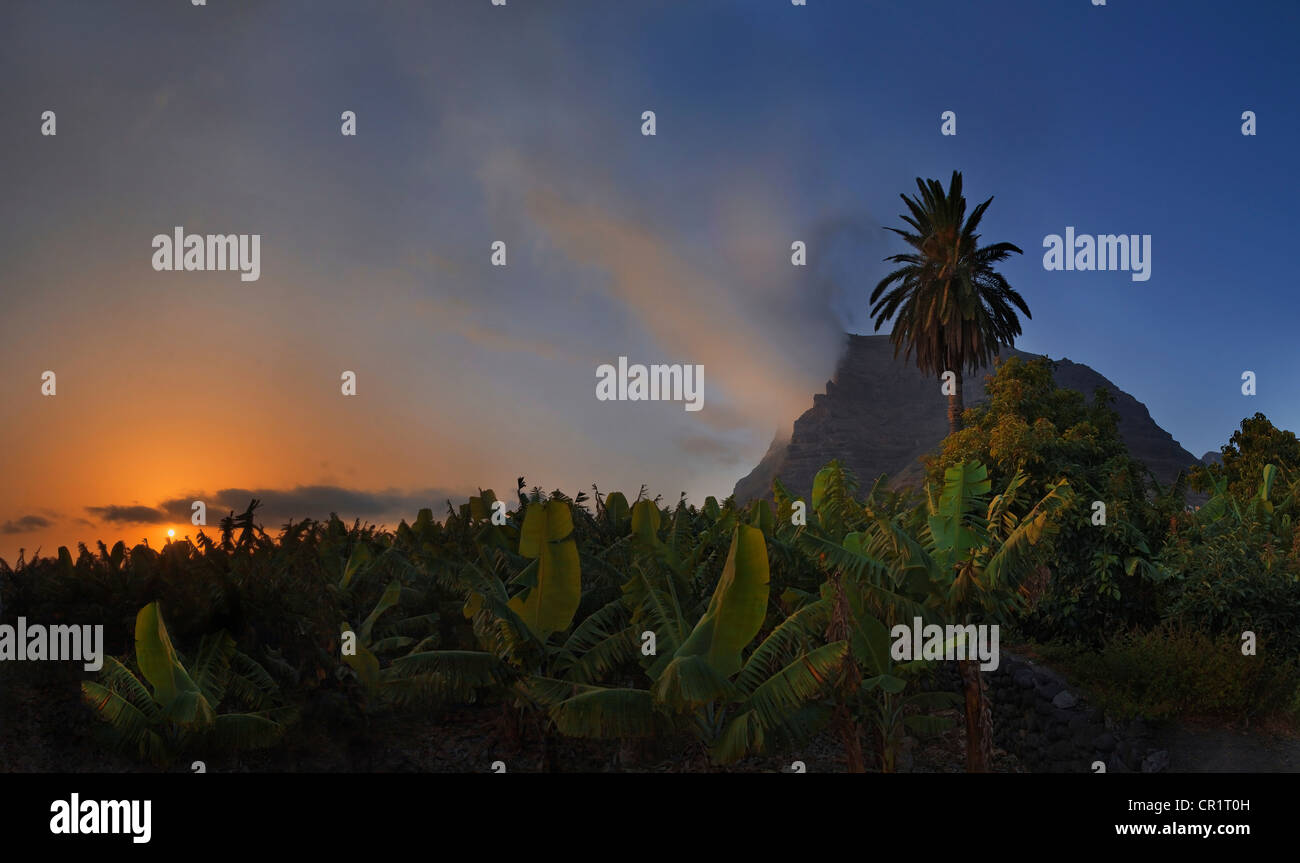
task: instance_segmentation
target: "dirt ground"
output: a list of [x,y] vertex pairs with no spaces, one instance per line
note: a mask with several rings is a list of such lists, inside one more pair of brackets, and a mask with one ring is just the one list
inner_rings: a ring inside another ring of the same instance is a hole
[[[788,755],[750,759],[725,768],[710,764],[703,749],[687,741],[656,741],[646,744],[552,738],[549,759],[535,732],[524,729],[521,739],[512,739],[500,705],[456,708],[424,714],[414,710],[372,716],[359,726],[333,730],[298,727],[276,748],[233,755],[193,753],[168,769],[173,772],[189,772],[192,759],[204,760],[207,772],[490,772],[499,760],[508,772],[543,772],[549,766],[553,772],[794,772],[796,759],[808,773],[845,772],[844,749],[838,737],[825,732]],[[79,700],[76,680],[36,683],[8,674],[0,677],[0,772],[125,772],[157,770],[127,754],[113,751],[106,729]],[[952,730],[921,745],[910,747],[900,761],[900,771],[933,773],[964,772],[964,737],[958,722]],[[996,769],[1000,772],[1025,772],[1014,756],[998,751]]]
[[1265,730],[1218,728],[1197,723],[1179,725],[1157,730],[1153,737],[1156,747],[1170,752],[1169,772],[1244,773],[1300,773],[1300,740],[1275,735]]
[[[524,728],[521,738],[513,739],[500,707],[484,705],[425,712],[410,710],[377,715],[347,729],[296,727],[277,748],[235,755],[194,753],[168,769],[188,773],[191,759],[203,759],[208,772],[490,772],[499,760],[508,772],[543,772],[549,766],[553,772],[792,772],[797,759],[808,773],[845,772],[844,749],[838,737],[824,732],[796,751],[779,757],[752,758],[727,768],[710,765],[703,749],[686,741],[654,741],[649,744],[552,738],[549,759],[536,733]],[[80,701],[76,680],[34,683],[7,673],[0,677],[0,772],[127,772],[156,769],[111,748],[105,728]],[[1280,773],[1300,772],[1300,741],[1262,728],[1239,729],[1200,724],[1183,724],[1153,730],[1157,747],[1169,750],[1171,772]],[[950,731],[911,747],[900,760],[899,772],[964,773],[965,741],[959,720]],[[1014,755],[996,750],[996,772],[1027,772]],[[942,715],[961,720],[955,710]]]

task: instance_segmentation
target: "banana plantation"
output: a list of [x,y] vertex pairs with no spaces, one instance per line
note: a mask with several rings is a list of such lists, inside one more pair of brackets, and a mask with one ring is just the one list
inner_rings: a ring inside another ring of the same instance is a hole
[[1072,495],[1064,480],[1030,501],[1021,475],[995,490],[983,465],[971,462],[948,470],[941,486],[921,505],[879,484],[859,499],[853,478],[835,463],[822,470],[805,508],[777,486],[775,498],[741,508],[709,498],[699,507],[617,493],[568,496],[520,488],[509,506],[487,490],[438,521],[428,508],[390,532],[337,519],[286,524],[274,539],[255,523],[257,503],[223,521],[219,537],[171,542],[162,550],[102,546],[5,568],[5,607],[33,618],[101,622],[108,656],[101,671],[78,682],[83,708],[98,721],[94,740],[141,765],[164,769],[202,758],[213,768],[308,733],[355,737],[387,716],[419,717],[433,734],[469,709],[500,738],[492,760],[563,772],[563,741],[608,741],[615,769],[639,769],[666,756],[677,769],[722,770],[763,756],[793,762],[813,738],[833,741],[847,769],[891,771],[906,737],[941,734],[964,710],[969,769],[986,770],[990,758],[987,695],[976,662],[961,663],[965,697],[930,686],[933,662],[892,660],[889,631],[899,621],[1000,623],[1016,613],[1024,577],[1040,564]]
[[[520,480],[509,498],[485,490],[436,517],[430,508],[391,530],[332,517],[284,524],[274,537],[257,524],[258,501],[222,520],[218,531],[154,548],[99,545],[0,566],[0,618],[103,627],[104,665],[95,673],[70,663],[0,663],[0,717],[29,717],[30,735],[8,751],[50,750],[36,770],[232,770],[778,771],[1017,770],[1015,759],[994,745],[995,687],[953,633],[997,626],[1004,645],[1034,645],[1068,659],[1097,686],[1104,707],[1154,718],[1200,712],[1250,717],[1300,715],[1297,481],[1290,438],[1257,416],[1225,451],[1225,467],[1193,477],[1208,499],[1188,507],[1186,487],[1154,488],[1113,441],[1104,405],[1070,418],[1081,402],[1052,388],[1043,369],[1010,363],[989,383],[994,397],[935,458],[923,490],[894,490],[881,478],[866,490],[836,461],[819,471],[806,501],[775,482],[770,500],[666,503],[645,493],[546,493]],[[897,648],[896,626],[948,632],[946,655]],[[1018,410],[1055,416],[1062,433],[1007,439]],[[950,756],[914,768],[912,754],[936,746]],[[1245,630],[1258,651],[1243,659],[1233,642]],[[1109,521],[1097,524],[1096,500],[1109,501]],[[1014,410],[1001,401],[1004,388],[1025,402]],[[20,718],[3,731],[23,734]]]

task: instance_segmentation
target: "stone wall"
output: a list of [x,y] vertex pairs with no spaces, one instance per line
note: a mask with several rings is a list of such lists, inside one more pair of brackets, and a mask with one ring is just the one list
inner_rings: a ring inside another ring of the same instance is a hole
[[[1026,658],[1002,650],[998,669],[984,673],[993,707],[994,742],[997,747],[1013,753],[1033,772],[1091,772],[1094,761],[1105,762],[1107,772],[1160,772],[1168,767],[1168,752],[1151,748],[1149,731],[1141,719],[1125,723],[1114,722],[1099,709],[1093,707],[1058,673]],[[962,691],[954,663],[946,663],[940,674],[943,687]]]
[[993,703],[994,739],[997,746],[1014,753],[1034,772],[1092,772],[1093,761],[1104,761],[1107,772],[1158,772],[1168,767],[1168,752],[1151,748],[1149,731],[1141,720],[1125,723],[1114,722],[1098,708],[1093,708],[1055,671],[1025,658],[1003,651],[999,668],[986,674]]

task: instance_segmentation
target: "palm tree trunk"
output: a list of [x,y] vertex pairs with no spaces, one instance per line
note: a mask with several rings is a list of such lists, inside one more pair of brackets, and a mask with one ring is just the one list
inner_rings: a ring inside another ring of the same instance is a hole
[[961,418],[964,411],[963,392],[962,393],[963,378],[961,369],[959,364],[956,368],[951,369],[955,374],[954,390],[948,397],[948,408],[947,415],[949,427],[949,434],[953,434],[961,430],[962,424]]
[[991,711],[983,677],[976,660],[957,660],[965,698],[965,710],[967,753],[967,771],[974,773],[988,772],[992,761],[992,730]]

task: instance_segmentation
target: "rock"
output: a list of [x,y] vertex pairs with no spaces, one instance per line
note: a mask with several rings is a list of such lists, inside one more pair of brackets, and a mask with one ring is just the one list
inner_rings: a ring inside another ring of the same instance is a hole
[[1151,753],[1144,758],[1141,765],[1141,772],[1146,773],[1153,773],[1165,771],[1169,766],[1169,755],[1167,750],[1160,750]]
[[1035,688],[1040,697],[1046,699],[1052,699],[1065,688],[1060,682],[1049,679],[1044,682],[1037,683]]
[[1014,676],[1014,681],[1016,685],[1024,689],[1032,689],[1034,685],[1034,676],[1032,671],[1026,668],[1016,672]]
[[1109,753],[1115,750],[1116,746],[1116,740],[1113,735],[1107,732],[1099,735],[1092,740],[1092,746],[1096,749],[1104,753]]
[[1052,702],[1055,707],[1062,709],[1069,709],[1074,707],[1077,703],[1077,699],[1072,693],[1062,690],[1053,697]]

